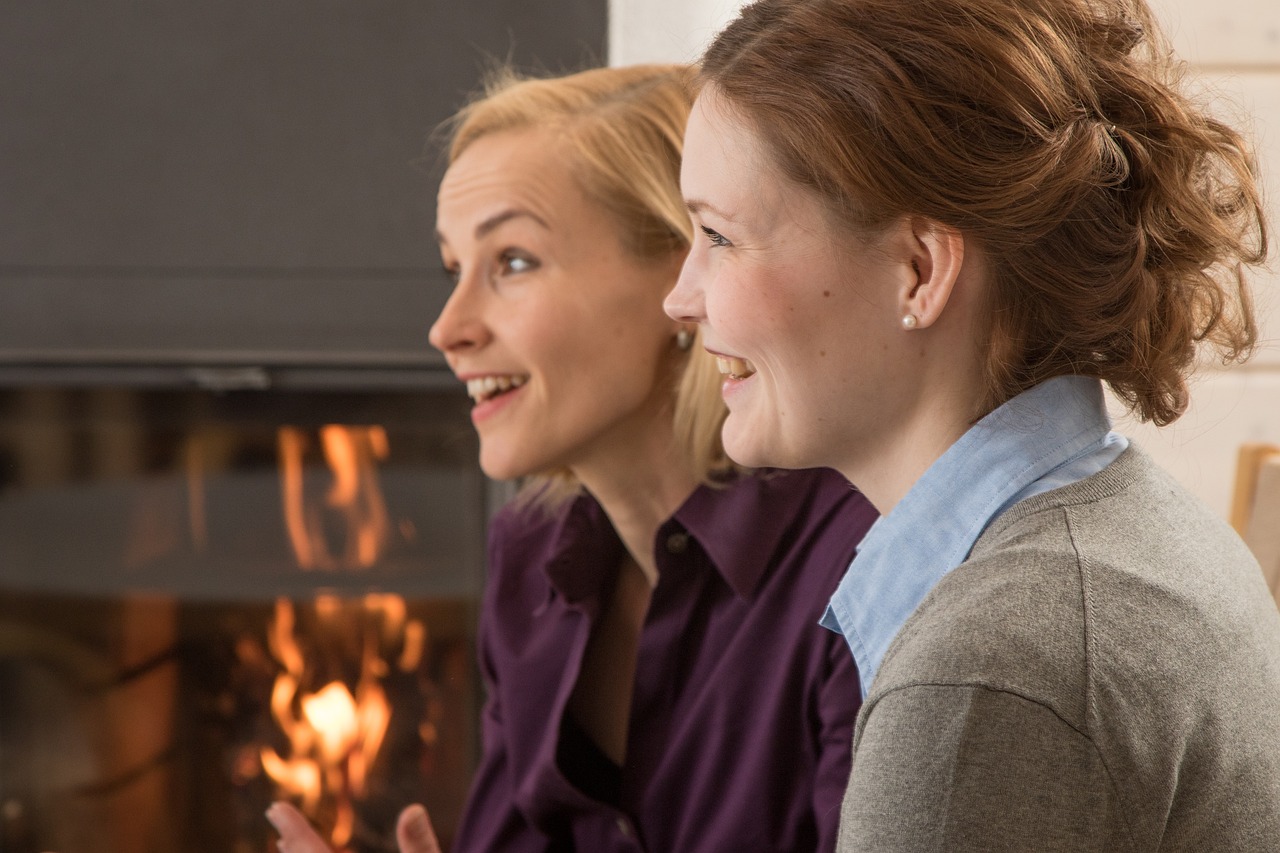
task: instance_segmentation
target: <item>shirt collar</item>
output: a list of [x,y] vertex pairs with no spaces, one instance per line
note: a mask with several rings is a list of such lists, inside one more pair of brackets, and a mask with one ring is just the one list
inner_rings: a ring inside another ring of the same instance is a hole
[[585,491],[554,511],[552,529],[543,563],[547,577],[553,589],[569,603],[578,604],[599,602],[611,589],[626,549],[598,501]]
[[[779,510],[789,503],[770,496],[790,475],[781,472],[736,476],[721,485],[700,485],[657,531],[655,544],[660,573],[665,562],[662,556],[675,550],[667,546],[671,538],[686,535],[694,539],[732,590],[740,597],[749,599],[770,566],[774,553],[797,509]],[[626,549],[594,496],[584,492],[554,513],[554,530],[545,562],[548,579],[557,592],[570,602],[581,603],[607,595]],[[742,519],[752,518],[752,530],[741,531]]]
[[[793,501],[777,493],[795,491],[802,475],[785,472],[762,471],[755,474],[741,474],[724,484],[699,487],[674,514],[674,521],[681,526],[697,541],[731,589],[741,598],[749,599],[773,562],[774,555],[799,508],[800,495],[795,493]],[[743,519],[751,519],[751,530],[743,530]],[[660,538],[667,534],[667,524],[658,530]]]
[[982,531],[1027,488],[1056,469],[1107,444],[1110,425],[1099,380],[1065,375],[1047,381],[1006,402],[970,429],[932,465],[888,515],[880,517],[865,536],[821,623],[844,635],[856,658],[865,696],[896,632],[938,581],[965,560]]

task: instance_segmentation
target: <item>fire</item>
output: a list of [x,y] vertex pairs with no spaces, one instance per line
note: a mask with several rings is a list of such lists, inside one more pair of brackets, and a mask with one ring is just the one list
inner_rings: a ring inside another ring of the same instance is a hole
[[336,764],[344,759],[353,750],[359,734],[356,705],[351,693],[343,683],[335,681],[328,684],[317,693],[303,696],[301,702],[303,716],[318,736],[320,753],[326,764]]
[[[276,678],[271,700],[272,713],[289,745],[286,758],[268,746],[260,750],[263,768],[285,795],[300,800],[304,812],[314,818],[331,802],[335,817],[329,840],[340,849],[351,840],[355,819],[354,804],[366,795],[368,776],[387,733],[392,711],[381,681],[389,670],[381,650],[400,647],[400,659],[420,660],[425,629],[420,621],[406,619],[404,601],[398,596],[374,594],[349,607],[331,597],[320,597],[315,610],[324,619],[349,628],[352,623],[363,623],[363,650],[359,677],[354,692],[341,680],[332,680],[312,692],[302,688],[309,669],[297,638],[296,614],[292,602],[277,600],[275,616],[268,630],[268,646],[283,671]],[[341,621],[340,614],[358,608],[360,619]]]
[[[383,684],[393,658],[401,672],[412,672],[423,658],[426,636],[425,625],[408,617],[405,601],[398,595],[373,593],[354,603],[327,594],[316,597],[314,631],[343,639],[359,638],[359,672],[353,687],[341,679],[323,678],[316,673],[331,661],[309,660],[299,639],[298,617],[291,601],[278,599],[268,633],[268,647],[280,668],[271,697],[271,712],[289,746],[283,756],[268,745],[259,750],[263,769],[286,796],[300,800],[304,812],[314,819],[332,814],[331,842],[340,850],[351,840],[355,826],[355,806],[366,794],[368,778],[386,736],[392,712]],[[291,548],[301,569],[368,568],[381,559],[393,532],[377,471],[378,462],[388,458],[389,446],[383,427],[326,425],[315,436],[297,427],[282,427],[278,433],[283,510]],[[329,476],[323,494],[308,488],[307,457],[322,454]]]
[[[305,569],[366,568],[375,564],[390,539],[392,526],[377,474],[377,462],[388,458],[389,446],[385,430],[380,426],[326,425],[319,430],[319,447],[332,477],[331,485],[319,501],[305,489],[304,459],[312,444],[307,431],[296,427],[281,427],[278,434],[284,513],[290,541],[298,565]],[[339,555],[328,543],[325,531],[337,528],[343,532]]]

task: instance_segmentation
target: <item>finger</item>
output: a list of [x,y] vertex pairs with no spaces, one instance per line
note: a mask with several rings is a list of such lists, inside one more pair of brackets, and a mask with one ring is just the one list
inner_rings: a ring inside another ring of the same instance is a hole
[[408,807],[403,811],[398,819],[396,833],[400,853],[442,853],[426,809],[421,805],[416,804]]
[[280,835],[276,848],[282,853],[332,853],[331,849],[321,836],[317,833],[305,816],[290,804],[283,802],[275,802],[267,810],[266,817]]

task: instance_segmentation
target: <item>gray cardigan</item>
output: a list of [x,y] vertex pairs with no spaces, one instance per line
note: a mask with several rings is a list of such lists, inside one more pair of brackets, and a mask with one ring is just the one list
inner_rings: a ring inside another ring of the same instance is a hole
[[894,639],[857,721],[851,781],[842,804],[840,851],[1280,851],[1280,617],[1254,560],[1234,533],[1133,446],[1100,474],[1014,505],[981,536],[969,558],[932,590]]

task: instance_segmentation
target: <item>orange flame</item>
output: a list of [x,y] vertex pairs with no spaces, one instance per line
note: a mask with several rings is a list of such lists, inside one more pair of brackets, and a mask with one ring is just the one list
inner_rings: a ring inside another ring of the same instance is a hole
[[[305,430],[294,427],[281,427],[278,434],[284,516],[291,546],[298,564],[305,569],[366,568],[376,563],[390,539],[392,526],[377,474],[377,463],[389,457],[389,445],[385,430],[380,426],[325,425],[319,431],[319,445],[333,480],[322,500],[309,499],[305,486],[304,459],[311,443]],[[336,527],[345,532],[341,556],[332,552],[324,531]],[[326,524],[326,519],[335,516],[343,523],[338,525]]]
[[321,756],[326,764],[337,764],[347,756],[355,745],[359,734],[355,701],[347,687],[342,683],[335,680],[316,693],[303,696],[301,701],[303,716],[307,722],[317,732]]
[[[400,647],[399,667],[421,660],[426,631],[417,620],[408,620],[405,601],[396,595],[370,594],[363,601],[364,622],[373,625],[363,637],[359,676],[353,693],[342,681],[332,681],[315,691],[304,690],[308,671],[297,633],[294,606],[286,600],[277,600],[274,619],[268,629],[268,646],[281,668],[271,698],[272,713],[288,743],[288,758],[265,746],[259,751],[264,769],[287,795],[301,799],[305,813],[315,818],[323,802],[333,803],[334,821],[329,840],[342,849],[354,832],[354,802],[365,795],[367,777],[385,737],[392,713],[381,680],[389,671],[379,649]],[[377,563],[390,540],[392,527],[377,473],[378,462],[389,458],[389,443],[381,426],[325,425],[316,436],[298,427],[281,427],[278,433],[283,511],[290,544],[299,567],[306,569],[367,568]],[[322,595],[315,600],[315,613],[321,624],[345,631],[348,605],[336,596]],[[323,496],[307,488],[307,454],[323,456],[330,478]]]
[[[360,674],[354,694],[342,681],[332,681],[312,693],[301,689],[306,664],[296,636],[296,617],[292,603],[282,599],[276,602],[276,614],[268,630],[268,646],[283,670],[276,678],[271,701],[272,713],[290,745],[288,759],[266,746],[259,751],[264,769],[286,795],[301,799],[304,812],[315,818],[323,801],[332,802],[336,813],[329,840],[340,849],[349,842],[354,830],[354,802],[366,794],[368,773],[382,746],[391,719],[391,708],[380,680],[389,669],[379,653],[381,641],[393,627],[403,634],[405,603],[398,595],[367,596],[361,611],[370,618],[364,638]],[[317,612],[326,620],[336,620],[343,605],[336,597],[326,596],[317,600]]]

